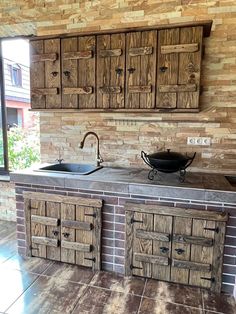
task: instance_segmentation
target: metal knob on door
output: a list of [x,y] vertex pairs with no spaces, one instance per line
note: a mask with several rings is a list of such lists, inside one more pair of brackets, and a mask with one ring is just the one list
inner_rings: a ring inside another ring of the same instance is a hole
[[51,76],[55,77],[59,74],[58,73],[57,71],[54,71],[50,73],[53,75]]
[[167,253],[169,250],[169,248],[165,247],[160,247],[161,253]]
[[123,71],[124,70],[120,68],[116,68],[115,70],[117,74],[117,75],[121,75]]
[[128,68],[128,70],[129,74],[133,74],[134,73],[136,69],[132,67],[130,68]]
[[53,230],[52,232],[54,236],[56,236],[60,233],[56,230]]
[[65,238],[68,238],[70,235],[71,234],[67,232],[63,232],[65,233],[62,233]]
[[67,70],[63,72],[66,77],[69,77],[70,75],[70,71],[67,71]]
[[163,66],[162,66],[158,69],[160,69],[160,71],[164,73],[168,68],[169,67]]
[[180,255],[186,251],[180,248],[174,250],[176,251],[178,255]]

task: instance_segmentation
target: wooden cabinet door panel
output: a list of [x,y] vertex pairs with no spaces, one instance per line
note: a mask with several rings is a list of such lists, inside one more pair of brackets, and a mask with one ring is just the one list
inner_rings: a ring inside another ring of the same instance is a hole
[[140,109],[155,108],[155,92],[156,70],[156,57],[157,35],[157,31],[146,31],[144,32],[138,32],[128,33],[126,36],[126,103],[125,107],[128,109]]
[[[199,262],[212,265],[213,259],[213,254],[214,246],[206,246],[196,245],[192,244],[191,247],[191,262]],[[193,219],[192,231],[192,235],[201,237],[212,238],[214,241],[215,232],[203,228],[210,228],[214,229],[216,225],[216,222],[207,220]],[[206,272],[200,271],[190,270],[189,284],[203,287],[210,288],[211,286],[211,281],[206,279],[201,278],[211,278],[212,274],[211,275],[211,270]]]
[[115,34],[111,35],[101,35],[97,36],[97,108],[105,109],[114,108],[124,108],[124,80],[125,58],[125,34]]
[[60,249],[59,245],[60,235],[60,228],[58,224],[60,216],[60,205],[59,203],[34,200],[33,199],[30,201],[31,223],[31,238],[32,255],[35,256],[46,258],[54,260],[60,260]]
[[187,109],[198,108],[199,104],[200,79],[201,67],[202,45],[202,40],[203,32],[202,27],[190,27],[186,28],[180,28],[180,44],[197,44],[198,47],[199,48],[192,52],[179,52],[179,64],[178,83],[179,85],[192,84],[196,84],[196,91],[192,92],[182,92],[178,93],[177,108],[182,108]]
[[160,86],[172,85],[176,85],[178,82],[178,54],[176,53],[167,54],[161,52],[161,47],[168,45],[174,45],[179,43],[179,29],[172,29],[162,30],[158,32],[158,51],[157,74],[157,91],[156,104],[156,108],[166,108],[164,109],[172,108],[176,108],[177,104],[177,97],[176,93],[172,92],[171,93],[165,92],[160,92]]
[[[173,242],[172,245],[172,259],[174,259],[182,261],[190,261],[191,245],[188,243],[177,243]],[[192,219],[190,218],[177,217],[173,217],[173,233],[175,233],[187,235],[191,235],[192,223]],[[172,266],[171,271],[171,281],[186,284],[188,284],[189,276],[189,269],[187,268],[185,269],[177,267]]]
[[60,39],[47,39],[45,40],[31,41],[30,46],[31,64],[30,71],[31,93],[31,105],[33,109],[56,109],[61,108],[61,87],[60,56]]
[[[170,239],[171,241],[172,227],[172,216],[171,216],[154,215],[154,226],[153,231],[156,232],[160,232],[168,234],[168,237],[162,241],[153,240],[153,255],[156,255],[164,257],[168,259],[170,258],[171,254],[171,244]],[[166,266],[158,265],[153,264],[152,271],[152,278],[169,281],[170,279],[170,265]]]
[[75,37],[63,39],[61,43],[62,47],[62,108],[69,108],[90,109],[95,108],[96,95],[95,92],[95,36],[82,36],[80,37]]
[[[135,255],[134,253],[140,253],[145,254],[152,255],[152,240],[150,239],[138,238],[134,236],[133,241],[133,252],[132,262],[133,268],[132,273],[135,275],[147,277],[151,277],[152,269],[152,264],[147,262],[142,262],[138,260],[135,259]],[[137,229],[142,230],[148,231],[152,231],[153,229],[153,215],[151,214],[147,214],[135,212],[134,215],[134,220],[137,221],[133,223],[133,227],[134,235],[135,235]]]

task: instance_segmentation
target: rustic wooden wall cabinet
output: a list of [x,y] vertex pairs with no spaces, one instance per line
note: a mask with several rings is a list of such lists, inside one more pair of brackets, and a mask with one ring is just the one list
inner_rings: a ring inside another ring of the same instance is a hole
[[102,200],[88,199],[43,193],[29,192],[25,192],[24,197],[28,254],[30,256],[34,256],[85,266],[90,267],[94,270],[100,270],[101,234],[101,216]]
[[226,213],[177,208],[172,208],[149,205],[145,205],[128,203],[126,206],[126,252],[125,269],[126,275],[134,275],[190,285],[208,288],[213,291],[220,292],[224,243],[226,223],[228,218]]
[[95,111],[164,111],[191,112],[199,111],[199,102],[201,63],[203,48],[203,37],[210,35],[211,21],[198,22],[161,26],[154,29],[144,28],[115,31],[108,33],[101,33],[82,35],[77,35],[70,37],[31,39],[31,101],[32,109],[41,110],[71,109]]

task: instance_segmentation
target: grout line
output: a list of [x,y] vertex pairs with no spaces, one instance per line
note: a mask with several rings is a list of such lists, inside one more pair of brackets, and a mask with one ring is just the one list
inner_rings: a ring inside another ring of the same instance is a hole
[[138,313],[140,313],[140,309],[141,309],[142,302],[144,295],[144,293],[146,289],[147,282],[148,278],[147,280],[146,278],[143,290],[141,297],[140,304],[139,303]]

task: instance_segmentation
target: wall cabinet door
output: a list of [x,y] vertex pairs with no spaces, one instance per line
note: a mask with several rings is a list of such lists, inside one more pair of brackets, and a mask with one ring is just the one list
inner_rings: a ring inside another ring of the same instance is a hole
[[125,35],[123,32],[122,34],[102,35],[97,36],[97,108],[104,109],[119,109],[124,108],[124,81],[125,69]]
[[100,269],[101,235],[101,214],[102,200],[93,200],[74,197],[70,197],[41,193],[28,192],[24,194],[27,235],[28,255],[35,256],[85,266],[90,267],[96,270]]
[[60,39],[49,39],[43,40],[32,41],[30,46],[31,64],[30,68],[31,100],[31,105],[33,109],[56,109],[61,108],[61,83],[60,60]]
[[63,39],[61,40],[62,54],[62,108],[86,109],[90,109],[95,108],[96,95],[95,84],[95,36],[86,36],[82,37],[75,37]]
[[157,31],[145,31],[143,32],[135,32],[126,34],[126,109],[142,109],[155,108],[156,64]]
[[220,291],[225,229],[227,215],[222,213],[171,208],[166,207],[165,209],[155,206],[131,204],[131,203],[126,206],[126,275],[134,275],[185,284],[208,288],[214,291]]
[[157,87],[156,108],[171,109],[197,109],[199,104],[200,80],[202,46],[203,28],[199,26],[200,27],[191,27],[160,30],[158,34],[158,46]]

